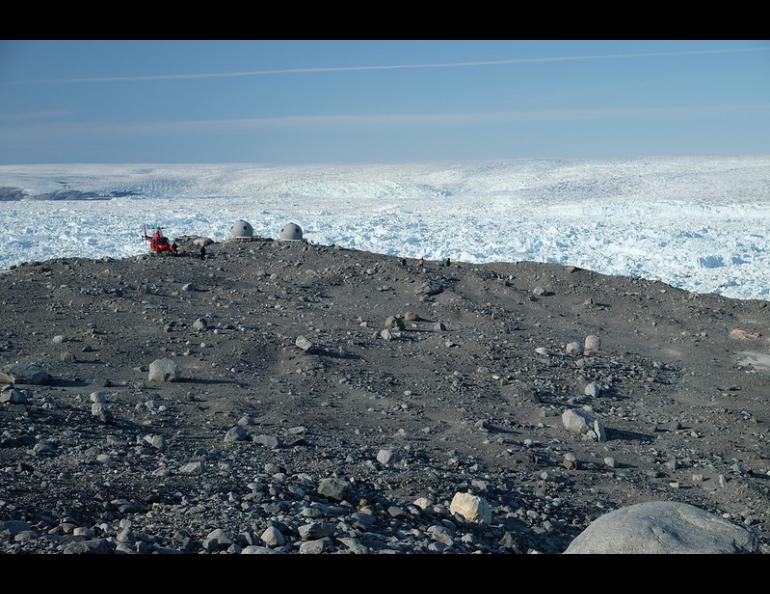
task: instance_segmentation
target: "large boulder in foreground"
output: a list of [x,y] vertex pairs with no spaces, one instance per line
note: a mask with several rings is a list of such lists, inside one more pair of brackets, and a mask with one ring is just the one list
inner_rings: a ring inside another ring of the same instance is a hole
[[18,363],[3,367],[0,371],[0,383],[23,384],[42,385],[49,384],[51,377],[47,372],[39,366],[34,364]]
[[172,359],[159,359],[152,362],[149,367],[148,381],[153,382],[171,382],[178,381],[181,375],[179,367]]
[[564,554],[704,554],[749,553],[756,552],[758,545],[756,538],[749,532],[719,517],[688,504],[673,502],[649,502],[622,508],[601,516],[589,525],[568,547]]

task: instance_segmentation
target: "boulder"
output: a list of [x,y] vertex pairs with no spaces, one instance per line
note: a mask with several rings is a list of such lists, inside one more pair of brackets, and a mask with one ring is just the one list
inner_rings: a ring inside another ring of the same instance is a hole
[[295,342],[295,346],[306,352],[310,352],[313,347],[313,343],[304,336],[298,336]]
[[594,418],[585,411],[577,409],[566,409],[562,415],[562,421],[566,430],[572,433],[580,434],[584,434],[593,429]]
[[224,442],[229,443],[237,441],[244,441],[249,439],[249,433],[241,426],[235,426],[227,431],[224,437]]
[[621,508],[600,517],[590,524],[567,548],[566,554],[713,554],[757,552],[758,545],[756,537],[744,529],[734,525],[719,517],[691,505],[675,502],[649,502]]
[[0,383],[22,384],[43,385],[48,384],[51,378],[49,374],[39,366],[35,364],[18,363],[6,366],[0,372]]
[[384,325],[385,329],[391,329],[404,330],[405,326],[404,322],[400,319],[393,316],[389,316],[385,321]]
[[579,342],[571,342],[566,345],[565,351],[567,355],[574,356],[580,355],[581,349]]
[[450,505],[450,512],[459,515],[469,522],[482,523],[491,523],[491,511],[488,503],[484,498],[464,493],[457,492],[454,496]]
[[285,545],[285,539],[280,531],[274,526],[270,526],[263,532],[260,538],[267,546],[272,547],[277,547]]
[[281,445],[277,437],[270,435],[260,434],[252,436],[252,441],[259,444],[272,449],[278,448]]
[[317,489],[318,494],[334,500],[341,501],[345,499],[348,493],[350,486],[348,482],[341,479],[333,478],[327,478],[319,481]]
[[0,403],[23,404],[27,402],[27,391],[12,388],[11,389],[7,389],[0,392]]
[[179,367],[173,360],[167,359],[159,359],[151,362],[149,369],[148,381],[153,382],[171,382],[178,381],[181,375]]
[[598,353],[601,346],[601,342],[600,338],[594,335],[590,335],[585,338],[584,345],[584,355],[589,356],[594,355]]
[[382,465],[387,466],[398,461],[399,457],[397,452],[389,449],[380,449],[376,457],[377,461]]
[[199,461],[194,461],[196,462],[191,462],[182,466],[178,470],[179,474],[188,475],[197,475],[202,473],[203,469],[202,463]]
[[64,548],[63,553],[66,554],[108,554],[112,552],[115,546],[105,539],[101,538],[96,539],[86,540],[82,540],[71,542]]

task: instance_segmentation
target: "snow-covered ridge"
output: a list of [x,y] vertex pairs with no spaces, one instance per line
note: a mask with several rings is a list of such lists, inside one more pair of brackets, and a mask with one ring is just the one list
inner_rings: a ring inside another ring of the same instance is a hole
[[290,166],[228,165],[61,165],[0,166],[0,187],[22,188],[29,195],[65,190],[95,193],[99,195],[136,194],[104,201],[0,202],[0,226],[4,239],[0,257],[0,270],[21,261],[66,256],[125,256],[144,252],[147,248],[139,238],[143,224],[163,224],[169,235],[204,234],[222,240],[235,220],[243,217],[263,236],[276,237],[281,226],[290,220],[302,225],[308,240],[409,257],[444,258],[477,262],[528,260],[569,263],[606,273],[651,277],[689,290],[720,293],[734,297],[770,299],[770,166],[770,157],[658,158],[606,161],[529,161]]

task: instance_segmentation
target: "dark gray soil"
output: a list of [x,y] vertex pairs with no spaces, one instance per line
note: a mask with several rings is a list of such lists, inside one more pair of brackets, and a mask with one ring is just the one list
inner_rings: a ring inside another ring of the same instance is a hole
[[[653,500],[683,501],[723,516],[753,532],[768,551],[770,372],[768,303],[694,294],[659,283],[536,263],[474,265],[427,262],[424,274],[411,259],[404,268],[397,258],[305,243],[261,241],[209,245],[207,258],[151,256],[114,260],[61,259],[23,265],[0,275],[0,369],[17,362],[38,364],[52,376],[47,385],[16,385],[27,402],[0,404],[0,552],[130,552],[379,553],[561,552],[593,519],[617,507]],[[606,429],[607,441],[597,442],[566,431],[560,416],[567,409],[589,407]],[[492,508],[491,524],[471,524],[448,510],[454,493],[467,491],[484,498]],[[181,381],[153,383],[148,380],[149,364],[164,357],[179,363]],[[597,355],[567,354],[564,347],[591,334],[602,339]],[[381,334],[390,315],[404,322],[386,340]],[[92,409],[93,392],[102,392],[107,402]],[[585,396],[585,386],[596,381],[599,395]],[[307,352],[296,345],[301,335],[313,343]],[[382,449],[394,455],[386,465],[377,459]],[[577,468],[563,462],[567,453],[575,454]],[[729,336],[732,329],[747,331],[743,339]],[[192,327],[199,317],[207,321],[205,330]]]

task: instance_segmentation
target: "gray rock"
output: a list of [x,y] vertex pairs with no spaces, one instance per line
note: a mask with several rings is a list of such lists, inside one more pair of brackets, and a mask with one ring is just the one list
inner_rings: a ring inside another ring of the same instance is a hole
[[566,453],[563,458],[563,466],[569,470],[573,470],[577,468],[577,461],[576,456],[572,453]]
[[220,549],[229,547],[234,544],[234,537],[228,532],[222,529],[215,529],[208,534],[203,541],[202,545],[204,549],[210,552]]
[[280,443],[277,437],[263,434],[252,436],[252,441],[256,443],[260,444],[271,449],[279,448]]
[[274,526],[270,526],[264,531],[260,537],[263,542],[269,547],[279,547],[285,545],[285,539],[281,532],[276,528]]
[[343,480],[335,478],[326,478],[320,480],[317,489],[318,494],[325,496],[325,497],[339,501],[343,501],[348,495],[350,488],[349,483]]
[[601,391],[600,386],[596,382],[592,382],[585,386],[584,393],[585,395],[591,397],[598,397]]
[[60,361],[66,363],[72,363],[76,361],[76,357],[73,353],[68,351],[63,351],[65,352],[60,353],[59,358]]
[[601,346],[601,342],[600,338],[594,335],[590,335],[585,338],[584,347],[584,355],[589,356],[596,355],[599,351]]
[[399,457],[397,453],[392,450],[388,449],[380,449],[376,457],[377,461],[382,465],[387,466],[393,463],[397,462]]
[[416,321],[420,319],[418,315],[413,312],[409,311],[404,314],[404,319],[407,321]]
[[202,473],[203,469],[202,463],[200,461],[196,461],[184,465],[178,469],[179,474],[190,475],[197,475]]
[[36,443],[32,450],[33,455],[38,456],[54,456],[56,452],[55,446],[48,442],[43,441]]
[[11,536],[14,537],[19,533],[25,531],[31,530],[32,528],[30,523],[25,521],[19,520],[9,520],[7,521],[0,521],[0,532],[9,531]]
[[427,529],[427,533],[431,535],[434,540],[449,547],[453,546],[454,542],[452,537],[450,533],[446,527],[439,525],[432,525]]
[[310,523],[303,525],[298,528],[298,533],[303,540],[312,540],[334,535],[334,526],[323,522],[310,522]]
[[100,416],[106,414],[106,406],[104,403],[94,402],[91,406],[91,412],[92,416]]
[[323,539],[313,540],[302,542],[299,548],[299,554],[319,554],[323,553],[331,541],[327,538],[321,538]]
[[165,448],[165,438],[161,435],[144,435],[144,441],[156,449],[161,450]]
[[490,524],[492,517],[489,505],[484,498],[465,493],[457,492],[454,496],[450,505],[450,512],[459,515],[469,522],[483,523]]
[[441,285],[436,283],[430,282],[425,282],[416,290],[416,294],[421,295],[427,296],[431,296],[436,295],[444,291],[444,287]]
[[244,441],[249,439],[249,433],[241,426],[237,426],[228,430],[225,435],[224,440],[225,443],[229,443],[237,441]]
[[[353,513],[349,516],[353,522],[354,527],[359,528],[365,530],[369,529],[376,524],[377,520],[371,513],[367,513],[361,511]],[[396,506],[391,506],[389,510],[394,509],[392,508]],[[396,517],[392,513],[390,517]]]
[[295,342],[296,346],[305,352],[310,352],[313,348],[313,343],[304,336],[298,336]]
[[193,323],[193,329],[197,331],[199,331],[206,330],[208,326],[207,320],[204,318],[197,318]]
[[384,325],[385,329],[391,329],[404,330],[405,326],[404,322],[400,319],[393,316],[389,316],[385,321]]
[[97,391],[90,394],[89,398],[92,403],[102,403],[100,404],[106,403],[107,397],[107,392]]
[[392,340],[393,337],[391,332],[389,329],[385,329],[380,332],[380,336],[385,340]]
[[597,441],[602,442],[607,441],[606,432],[604,426],[598,420],[594,420],[593,427],[593,431],[596,436]]
[[51,377],[43,368],[35,364],[28,364],[20,363],[6,366],[0,372],[0,383],[23,384],[42,385],[49,384]]
[[263,547],[255,545],[249,545],[242,549],[240,554],[270,554],[270,549]]
[[248,414],[245,414],[239,419],[237,424],[242,427],[251,426],[255,424],[255,418]]
[[179,380],[181,375],[179,367],[175,362],[169,359],[160,359],[152,362],[149,367],[148,382],[174,382]]
[[627,554],[701,554],[752,553],[758,550],[757,538],[747,531],[703,510],[687,504],[674,502],[649,502],[621,508],[600,517],[589,525],[567,548],[566,554],[622,553]]
[[369,554],[369,549],[365,546],[358,542],[356,539],[348,537],[342,537],[337,539],[341,543],[354,554]]
[[578,409],[566,409],[562,415],[562,421],[566,430],[572,433],[580,434],[584,434],[593,429],[593,426],[595,419],[585,411]]
[[21,404],[25,404],[27,401],[27,392],[22,390],[12,388],[3,391],[0,395],[0,403]]
[[105,539],[101,538],[88,540],[71,542],[64,549],[63,554],[110,554],[113,550],[114,546]]
[[581,347],[579,342],[571,342],[566,345],[565,351],[567,355],[576,356],[581,354]]
[[14,542],[21,543],[26,543],[32,541],[37,540],[39,537],[38,533],[33,530],[26,530],[18,533],[13,537]]
[[52,338],[52,343],[55,344],[62,344],[66,340],[65,336],[61,335],[57,335]]
[[433,331],[438,332],[443,332],[447,330],[447,328],[445,324],[441,322],[438,322],[433,325]]
[[434,502],[430,499],[425,497],[418,497],[412,504],[416,506],[422,510],[426,510],[432,506]]

